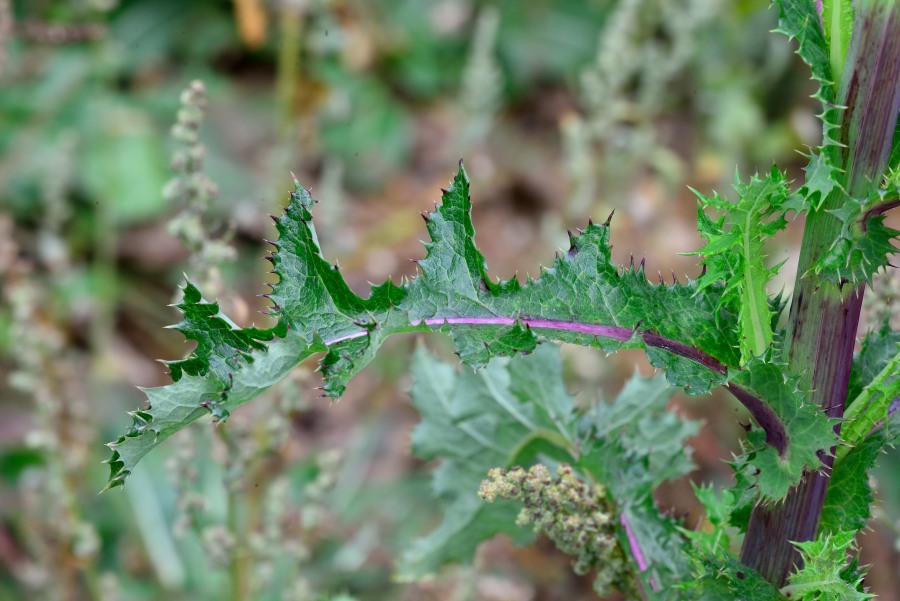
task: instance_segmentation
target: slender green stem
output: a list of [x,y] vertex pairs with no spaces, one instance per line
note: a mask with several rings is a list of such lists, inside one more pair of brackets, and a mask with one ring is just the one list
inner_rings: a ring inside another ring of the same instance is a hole
[[882,388],[890,377],[900,373],[900,352],[898,352],[852,402],[845,414],[845,424],[842,434],[843,441],[847,446],[840,447],[836,457],[840,458],[847,453],[848,449],[862,441],[871,429],[877,422],[886,418],[888,411],[888,407],[896,395],[900,394],[900,376],[887,387]]
[[228,456],[226,464],[227,521],[228,529],[234,539],[234,544],[229,568],[230,590],[230,600],[235,601],[249,601],[251,597],[250,574],[250,552],[247,539],[247,526],[246,513],[243,501],[243,490],[239,483],[239,469],[236,464],[240,461],[240,450],[238,441],[232,436],[226,425],[219,423],[216,431],[226,447]]

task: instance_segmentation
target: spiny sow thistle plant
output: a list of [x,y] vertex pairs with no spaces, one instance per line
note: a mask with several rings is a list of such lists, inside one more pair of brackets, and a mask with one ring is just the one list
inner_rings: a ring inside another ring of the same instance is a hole
[[[868,332],[856,357],[853,352],[864,289],[888,262],[897,232],[884,225],[884,213],[900,203],[900,0],[779,0],[779,31],[794,39],[818,86],[824,141],[810,152],[804,180],[796,192],[779,169],[736,181],[737,200],[699,194],[698,228],[707,244],[698,252],[704,272],[694,281],[650,284],[641,265],[621,267],[610,262],[610,219],[570,235],[570,247],[536,280],[491,281],[474,239],[468,178],[462,166],[433,212],[424,216],[430,238],[417,278],[375,286],[368,298],[359,298],[321,253],[311,212],[315,201],[296,181],[289,206],[275,221],[279,236],[270,260],[279,279],[268,296],[279,321],[272,329],[239,328],[189,282],[178,306],[185,316],[175,327],[198,345],[188,358],[167,363],[174,383],[146,390],[150,406],[132,414],[134,424],[111,447],[109,488],[122,484],[143,456],[182,427],[209,413],[218,421],[283,378],[300,361],[320,352],[325,394],[337,399],[350,379],[367,365],[387,336],[401,332],[438,331],[450,333],[461,361],[480,370],[459,372],[419,351],[414,362],[413,401],[423,418],[413,435],[413,452],[426,459],[442,458],[434,488],[443,505],[443,521],[435,531],[412,545],[398,564],[399,579],[421,578],[448,562],[470,560],[479,543],[501,532],[522,543],[532,538],[527,523],[575,557],[576,571],[594,571],[598,594],[614,586],[632,597],[655,599],[865,599],[863,573],[852,556],[857,533],[865,526],[873,499],[867,472],[900,430],[900,334],[885,324]],[[632,378],[616,400],[579,413],[562,385],[560,358],[548,340],[579,344],[609,351],[641,347],[672,384],[695,396],[722,385],[744,404],[753,418],[741,456],[734,459],[735,485],[718,493],[702,486],[695,491],[707,510],[709,528],[693,531],[657,510],[651,493],[661,483],[691,471],[687,440],[699,426],[664,410],[672,389],[660,378]],[[789,214],[805,214],[805,228],[792,299],[769,296],[765,287],[778,268],[765,264],[765,242],[784,228]],[[739,555],[730,538],[742,537]]]

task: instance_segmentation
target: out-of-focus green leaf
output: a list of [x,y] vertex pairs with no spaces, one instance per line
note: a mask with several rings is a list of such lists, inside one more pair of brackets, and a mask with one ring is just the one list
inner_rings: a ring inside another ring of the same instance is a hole
[[115,224],[127,224],[157,216],[165,210],[166,203],[161,192],[168,178],[168,168],[165,162],[166,151],[163,140],[145,114],[137,109],[119,103],[112,97],[98,99],[93,119],[97,129],[91,137],[85,158],[83,178],[91,197],[107,206],[101,210],[110,212]]

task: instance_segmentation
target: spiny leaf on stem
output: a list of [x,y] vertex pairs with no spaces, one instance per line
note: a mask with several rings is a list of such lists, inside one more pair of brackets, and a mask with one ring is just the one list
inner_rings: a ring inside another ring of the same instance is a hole
[[295,181],[290,204],[275,223],[279,235],[272,260],[278,278],[269,296],[279,320],[271,330],[240,329],[220,314],[216,303],[206,303],[190,284],[180,307],[185,316],[178,328],[199,341],[193,355],[174,364],[175,383],[146,391],[151,405],[140,414],[145,418],[112,444],[110,486],[121,484],[142,456],[170,435],[208,412],[222,418],[285,376],[299,362],[316,353],[326,353],[321,362],[325,394],[337,399],[351,378],[368,364],[387,336],[412,331],[442,331],[450,333],[460,359],[474,367],[484,367],[490,358],[531,352],[542,338],[575,343],[612,352],[622,348],[644,348],[652,365],[665,370],[669,380],[691,394],[700,394],[725,383],[753,413],[779,458],[795,458],[807,445],[793,443],[791,426],[782,417],[806,410],[799,395],[794,397],[795,410],[785,412],[781,408],[794,391],[784,388],[773,406],[753,388],[759,382],[740,367],[740,353],[721,332],[738,330],[736,310],[723,302],[724,286],[690,281],[656,286],[647,281],[642,266],[622,269],[611,261],[609,225],[592,223],[570,240],[574,252],[564,253],[539,278],[521,285],[516,279],[491,281],[483,255],[475,247],[468,177],[461,167],[438,207],[428,215],[426,257],[419,261],[420,275],[395,285],[391,280],[372,288],[369,298],[360,298],[349,288],[341,273],[323,258],[312,219],[312,196]]

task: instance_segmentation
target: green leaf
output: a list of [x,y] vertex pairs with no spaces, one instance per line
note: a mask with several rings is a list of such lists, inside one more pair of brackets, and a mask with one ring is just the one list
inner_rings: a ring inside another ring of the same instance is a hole
[[681,418],[665,408],[674,391],[658,376],[651,379],[641,378],[635,373],[612,403],[599,401],[586,416],[592,429],[590,438],[593,442],[577,465],[608,489],[618,505],[649,567],[641,576],[647,591],[652,589],[651,581],[661,590],[671,590],[671,586],[685,574],[687,558],[677,522],[660,514],[653,499],[652,491],[664,482],[676,479],[693,470],[691,451],[687,441],[699,432],[699,423]]
[[842,429],[841,436],[843,442],[851,447],[864,439],[874,426],[887,420],[889,407],[894,400],[900,396],[900,342],[895,347],[895,355],[887,361],[881,371],[865,386],[856,399],[851,402],[844,415],[846,422]]
[[617,499],[644,499],[663,482],[681,477],[693,469],[690,448],[686,442],[699,433],[699,422],[686,420],[667,410],[666,406],[674,391],[662,377],[641,378],[635,373],[612,403],[599,401],[587,415],[593,427],[592,443],[578,465],[588,471],[608,488]]
[[[673,519],[659,515],[651,493],[662,482],[683,476],[693,469],[687,439],[696,435],[700,424],[680,419],[665,408],[673,392],[660,375],[649,380],[634,375],[613,403],[600,402],[584,417],[579,416],[562,383],[560,353],[555,345],[540,345],[532,355],[510,359],[495,359],[477,373],[464,368],[461,372],[418,349],[413,364],[413,402],[423,417],[413,434],[413,453],[425,460],[442,459],[434,478],[434,489],[445,515],[437,530],[415,543],[401,560],[397,575],[404,580],[418,579],[435,572],[443,563],[471,560],[479,543],[503,532],[520,541],[529,540],[531,534],[515,525],[518,506],[508,502],[472,503],[479,484],[493,467],[527,466],[541,458],[572,463],[587,481],[599,483],[609,492],[631,527],[631,534],[638,542],[649,569],[641,575],[648,587],[651,579],[658,585],[674,583],[686,567],[683,542]],[[621,538],[622,548],[629,548],[625,532]]]
[[558,459],[574,460],[570,454],[576,447],[576,424],[572,397],[563,389],[559,351],[555,345],[542,345],[531,355],[514,359],[496,359],[476,373],[466,367],[459,373],[453,366],[435,359],[421,347],[416,351],[412,368],[414,381],[411,397],[422,418],[413,433],[413,454],[425,460],[442,459],[434,476],[433,489],[443,508],[443,521],[435,531],[413,543],[400,561],[396,576],[403,581],[420,579],[435,572],[446,562],[470,562],[479,543],[505,532],[521,544],[534,538],[529,530],[515,525],[519,506],[511,501],[484,503],[477,496],[479,485],[491,468],[530,463],[538,451],[549,452]]
[[819,152],[810,155],[810,161],[804,169],[805,175],[805,181],[799,192],[805,199],[807,207],[813,211],[819,210],[827,197],[836,190],[841,190],[839,175],[839,170],[833,165],[830,153]]
[[893,184],[887,188],[870,187],[868,199],[858,199],[847,196],[839,208],[830,212],[841,221],[841,230],[830,246],[810,268],[811,272],[833,283],[842,284],[848,282],[856,286],[865,283],[871,284],[875,274],[889,265],[889,257],[898,251],[894,243],[900,232],[885,224],[885,215],[878,212],[878,208],[900,197],[900,186]]
[[860,352],[854,357],[848,393],[848,402],[841,434],[843,444],[838,450],[832,470],[831,482],[826,495],[820,528],[822,533],[856,532],[863,528],[871,515],[870,508],[875,497],[871,488],[869,474],[881,453],[900,438],[900,412],[889,413],[890,406],[900,394],[900,376],[898,372],[900,333],[891,331],[887,319],[880,329],[869,332],[862,343]]
[[817,405],[808,401],[809,394],[797,388],[799,378],[787,376],[786,366],[755,359],[732,381],[765,400],[785,426],[788,443],[783,453],[779,452],[775,446],[767,443],[767,432],[755,426],[748,433],[747,441],[749,450],[735,461],[735,469],[741,472],[740,480],[756,488],[762,500],[775,501],[782,499],[791,487],[799,481],[804,472],[820,469],[821,459],[837,441],[834,432],[835,420],[827,417]]
[[847,397],[847,410],[851,407],[853,402],[860,394],[865,386],[872,382],[875,378],[895,356],[897,351],[897,346],[900,342],[900,332],[892,331],[889,320],[885,320],[879,328],[868,331],[860,346],[860,350],[854,357],[852,364]]
[[[698,222],[700,235],[708,241],[702,249],[690,254],[702,254],[706,271],[698,280],[698,292],[725,282],[725,288],[719,306],[735,306],[738,311],[738,328],[736,333],[743,365],[752,357],[764,354],[773,342],[772,311],[765,284],[777,273],[779,266],[767,268],[763,242],[788,225],[785,215],[789,192],[784,174],[773,168],[770,173],[762,177],[754,175],[746,185],[736,178],[734,186],[739,198],[733,203],[717,194],[710,198],[695,192],[700,200]],[[711,208],[723,216],[716,222],[706,216],[705,211]]]
[[810,68],[812,79],[818,83],[818,88],[814,96],[823,103],[823,113],[819,116],[823,123],[823,147],[840,146],[835,136],[840,126],[840,114],[841,108],[836,105],[836,87],[839,81],[832,71],[830,49],[817,12],[815,2],[808,0],[776,0],[779,11],[779,21],[777,31],[798,42],[797,53]]
[[618,267],[610,260],[609,225],[590,223],[584,231],[571,236],[571,246],[538,280],[490,282],[483,257],[475,246],[468,178],[461,168],[438,208],[426,216],[430,241],[417,278],[374,286],[368,299],[354,295],[337,268],[322,257],[312,219],[313,198],[296,183],[289,207],[275,222],[279,235],[271,261],[280,279],[269,296],[279,321],[272,330],[240,329],[219,313],[216,303],[205,303],[191,284],[180,307],[185,317],[177,327],[201,343],[189,358],[172,363],[173,385],[147,390],[150,407],[132,414],[134,422],[128,432],[113,443],[109,487],[121,484],[144,454],[179,429],[210,411],[219,419],[274,384],[299,362],[317,352],[326,352],[321,362],[326,395],[340,397],[348,381],[368,364],[387,335],[418,330],[435,330],[451,332],[459,356],[471,366],[483,366],[491,356],[504,356],[531,351],[541,337],[597,347],[609,352],[626,347],[646,348],[651,363],[666,370],[668,378],[692,394],[700,394],[727,380],[728,367],[739,364],[739,355],[721,331],[736,330],[736,315],[721,303],[722,287],[713,285],[698,291],[698,282],[653,285],[647,281],[642,266]]
[[[810,161],[805,169],[806,180],[799,193],[804,200],[801,206],[792,207],[798,211],[802,208],[812,211],[818,210],[832,192],[842,192],[840,184],[843,174],[837,160],[844,146],[838,139],[843,108],[837,101],[836,93],[840,80],[840,71],[835,71],[832,66],[832,49],[836,51],[849,42],[849,29],[833,47],[825,36],[832,36],[831,29],[824,24],[816,8],[816,3],[808,0],[775,0],[779,10],[779,22],[777,31],[798,42],[797,53],[810,68],[812,79],[819,85],[813,97],[822,102],[822,112],[818,115],[823,127],[823,140],[821,145],[809,155]],[[829,4],[849,4],[849,0],[825,0]],[[839,8],[838,16],[843,15],[844,8]],[[842,53],[846,57],[846,48]]]
[[782,599],[778,591],[757,572],[742,565],[730,551],[731,542],[730,537],[736,511],[742,511],[746,500],[745,489],[741,487],[740,484],[717,495],[711,486],[693,487],[698,499],[705,508],[708,527],[699,526],[691,530],[681,529],[690,544],[689,548],[695,578],[680,586],[685,592],[684,598],[714,601],[730,599]]
[[892,146],[887,165],[886,172],[897,174],[900,169],[900,118],[898,120],[893,137]]
[[[644,590],[652,601],[674,600],[681,599],[674,587],[689,574],[689,559],[685,541],[678,521],[671,517],[663,514],[656,506],[652,497],[648,496],[639,502],[631,502],[621,509],[621,515],[626,521],[648,567],[639,574]],[[622,540],[623,547],[628,545],[628,540]],[[653,594],[654,589],[659,589]]]
[[875,465],[877,459],[889,443],[897,438],[897,430],[900,426],[899,419],[890,432],[884,427],[878,428],[867,436],[858,444],[835,460],[829,486],[824,503],[819,532],[826,534],[834,534],[842,532],[857,532],[866,526],[867,521],[871,516],[871,507],[874,500],[874,493],[870,485],[869,472]]
[[[862,576],[854,570],[848,573],[845,569],[848,552],[855,551],[854,539],[855,531],[821,535],[817,540],[799,543],[793,543],[799,548],[803,561],[803,567],[790,575],[788,585],[780,590],[783,594],[799,601],[862,601],[875,596],[861,591]],[[848,574],[853,574],[848,582],[843,576]]]
[[[133,426],[113,443],[108,488],[122,484],[141,458],[173,433],[209,412],[219,420],[281,379],[302,360],[320,351],[325,394],[340,397],[350,379],[367,365],[388,335],[423,330],[449,331],[461,360],[475,367],[484,366],[490,358],[531,352],[542,338],[598,347],[608,352],[627,347],[644,348],[652,365],[664,369],[669,380],[694,395],[724,383],[749,407],[766,434],[751,432],[753,453],[745,458],[753,473],[774,468],[778,473],[760,475],[760,490],[767,499],[799,480],[803,469],[817,465],[816,451],[833,445],[819,436],[831,422],[803,402],[805,396],[761,357],[738,368],[740,355],[725,332],[738,331],[738,317],[723,297],[727,288],[712,281],[651,285],[641,266],[621,268],[610,262],[609,224],[592,224],[570,239],[571,245],[538,280],[490,282],[483,257],[475,246],[467,175],[461,168],[438,208],[425,217],[431,240],[418,277],[395,284],[389,281],[374,287],[368,299],[352,292],[338,269],[323,259],[310,213],[315,201],[297,182],[288,207],[275,224],[279,234],[271,260],[279,279],[268,296],[279,321],[272,329],[238,328],[189,283],[179,307],[185,317],[175,327],[199,344],[189,358],[169,363],[174,383],[146,391],[150,406],[132,413]],[[760,182],[752,185],[783,190],[782,176],[773,174],[770,185]],[[779,227],[776,219],[761,227],[762,232]],[[767,329],[775,320],[767,307]],[[779,306],[777,298],[766,305]]]
[[731,553],[723,553],[718,556],[701,555],[695,559],[694,568],[695,576],[681,587],[683,594],[678,598],[690,601],[784,601],[784,598],[775,587],[754,570],[742,564]]

